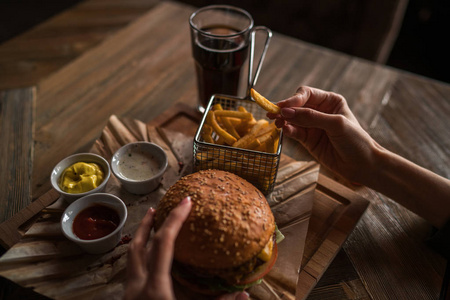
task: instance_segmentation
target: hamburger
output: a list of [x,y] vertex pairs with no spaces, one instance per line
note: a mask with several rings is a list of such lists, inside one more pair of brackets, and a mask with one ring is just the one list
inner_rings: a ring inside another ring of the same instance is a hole
[[257,188],[245,180],[234,174],[225,171],[215,170],[204,170],[186,176],[177,181],[167,192],[157,206],[155,218],[155,230],[159,229],[170,211],[178,205],[181,200],[188,196],[191,197],[192,205],[191,212],[181,229],[175,243],[172,275],[179,283],[199,293],[213,295],[243,290],[261,282],[263,276],[267,274],[276,262],[278,250],[277,245],[277,229],[273,215],[265,197]]

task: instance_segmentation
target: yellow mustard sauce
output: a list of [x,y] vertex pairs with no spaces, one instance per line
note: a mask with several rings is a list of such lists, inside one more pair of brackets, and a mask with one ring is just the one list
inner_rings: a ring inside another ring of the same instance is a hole
[[82,193],[86,192],[93,189],[97,187],[101,184],[104,179],[104,173],[102,169],[98,164],[94,163],[78,162],[65,169],[61,176],[59,184],[60,188],[65,192],[73,194]]

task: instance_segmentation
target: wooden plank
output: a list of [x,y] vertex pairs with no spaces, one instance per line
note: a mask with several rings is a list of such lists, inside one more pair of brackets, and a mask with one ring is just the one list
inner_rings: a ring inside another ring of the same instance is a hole
[[382,110],[380,110],[378,118],[372,122],[369,131],[377,141],[406,158],[445,177],[450,178],[450,120],[449,116],[450,112],[450,86],[431,80],[425,80],[411,75],[401,77],[393,83],[390,97],[386,100]]
[[[380,299],[438,299],[445,267],[445,260],[426,246],[424,242],[431,232],[431,227],[426,221],[397,204],[388,198],[373,191],[366,191],[372,204],[344,247],[348,255],[368,289],[372,297]],[[401,76],[391,83],[392,87],[380,110],[369,126],[369,132],[380,144],[401,155],[445,177],[450,178],[450,136],[449,132],[450,122],[449,116],[450,112],[450,87],[433,81],[411,76]],[[376,264],[377,270],[372,269]]]
[[[319,178],[316,190],[313,211],[310,221],[308,235],[306,240],[305,249],[297,290],[297,299],[305,299],[322,277],[346,241],[349,235],[356,226],[360,216],[365,212],[369,202],[348,188],[321,174]],[[302,280],[315,283],[307,285]]]
[[[42,210],[57,200],[59,195],[54,189],[50,189],[49,191],[31,203],[28,203],[19,211],[14,212],[7,220],[0,224],[0,245],[6,249],[8,249],[18,242],[36,217]],[[176,108],[168,110],[151,122],[152,126],[161,126],[170,130],[176,127],[178,132],[193,136],[200,120],[201,116],[197,110],[192,107],[180,104]],[[129,121],[124,121],[130,131],[137,125]],[[113,153],[98,153],[104,156],[110,158]],[[190,126],[184,126],[187,121],[191,122]],[[143,135],[138,133],[135,136],[141,137]],[[30,186],[29,178],[28,180],[28,186]],[[18,185],[13,187],[20,188]],[[27,192],[30,192],[29,187]],[[98,148],[105,148],[104,146]],[[0,170],[7,170],[3,168]],[[8,200],[12,201],[9,197]]]
[[0,138],[1,136],[0,148],[0,223],[10,218],[31,202],[31,190],[30,177],[32,173],[33,155],[33,136],[34,122],[35,100],[35,88],[25,88],[14,90],[0,91]]
[[[43,158],[36,162],[35,168],[41,171],[33,173],[33,199],[44,193],[50,188],[48,179],[52,168],[60,159],[76,151],[87,150],[98,136],[110,115],[126,116],[147,122],[166,110],[177,98],[193,104],[195,85],[194,68],[186,57],[190,57],[190,47],[187,20],[191,10],[168,2],[155,8],[143,17],[96,48],[42,82],[39,86],[37,98],[36,139],[36,155]],[[167,29],[162,31],[160,25],[167,22]]]
[[139,17],[160,2],[159,0],[86,0],[38,25],[23,34],[3,43],[0,47],[0,89],[10,89],[36,85],[43,79],[72,61],[90,49],[96,46],[122,28]]
[[27,229],[27,225],[31,225],[34,219],[44,208],[48,206],[54,202],[58,199],[59,195],[56,191],[52,189],[22,209],[18,212],[12,217],[0,224],[0,244],[3,248],[8,249],[20,241],[21,238]]
[[[309,172],[315,171],[309,167],[304,170],[298,169],[299,174],[305,174],[295,185],[306,184],[305,195],[299,195],[303,206],[291,210],[302,216],[301,222],[294,222],[280,223],[281,229],[305,240],[303,248],[296,250],[302,258],[302,270],[299,276],[302,280],[297,289],[297,299],[305,299],[332,261],[366,208],[368,202],[352,191],[329,178],[322,175],[319,177],[317,191],[312,193],[314,186],[310,186],[307,182],[306,177],[310,177]],[[179,135],[193,136],[201,116],[193,107],[181,104],[173,107],[154,120],[151,124],[162,126],[165,130],[174,132],[166,139],[158,139],[159,143],[166,141],[175,156],[180,156],[174,152],[188,152],[188,155],[178,159],[182,161],[191,160],[191,146],[184,143],[185,151],[176,145]],[[17,234],[13,235],[1,228],[9,237],[3,243],[10,243],[16,238],[22,237],[28,227],[23,221],[32,212],[39,213],[34,209],[39,206],[41,210],[59,198],[55,190],[51,190],[30,205],[30,211],[21,212],[11,220],[11,227],[7,229],[11,231],[16,227]],[[117,142],[142,138],[142,131],[135,121],[119,121],[116,117],[112,117],[108,123],[108,132]],[[118,145],[107,146],[103,139],[96,142],[94,149],[106,157],[110,157],[113,150],[109,151],[101,151],[105,147],[118,147]],[[312,212],[311,223],[309,213],[300,210],[311,210],[311,204],[306,207],[306,193],[311,193],[311,202],[314,197],[314,207]],[[277,195],[277,199],[283,195],[283,184],[294,184],[290,179],[283,179],[279,184]],[[26,233],[28,237],[33,238],[41,231],[40,226],[36,227],[31,221],[33,230]],[[284,155],[281,164],[285,165],[294,161]],[[273,275],[267,281],[276,285],[277,276]],[[27,245],[26,241],[14,249],[15,253]],[[152,130],[149,138],[153,140],[159,131]],[[294,196],[284,195],[289,198],[289,203],[294,204]],[[121,132],[131,132],[126,136],[121,137]],[[316,173],[318,168],[316,163],[311,162],[311,166],[316,166]],[[50,230],[45,229],[46,234],[52,235]],[[315,279],[305,281],[303,277]],[[280,210],[277,204],[276,207],[275,211]],[[9,272],[14,272],[14,267]],[[191,123],[190,127],[185,125]],[[270,281],[272,278],[275,282]]]
[[[137,21],[42,82],[38,91],[38,110],[36,118],[39,129],[36,135],[36,156],[42,158],[38,171],[33,171],[33,199],[37,198],[49,190],[50,185],[48,180],[51,168],[63,157],[83,149],[87,151],[111,114],[138,119],[148,122],[176,103],[185,103],[194,107],[197,97],[194,70],[190,53],[188,26],[186,20],[193,8],[171,3],[164,3]],[[276,101],[292,94],[300,84],[306,84],[344,94],[363,126],[382,144],[445,176],[449,176],[448,149],[448,86],[379,66],[313,46],[275,33],[257,87],[264,94]],[[382,269],[387,278],[410,278],[412,282],[422,282],[423,275],[411,269],[416,264],[426,266],[426,275],[434,268],[435,273],[417,288],[432,296],[438,293],[443,274],[442,259],[421,244],[429,228],[425,222],[374,191],[349,185],[356,192],[373,202],[368,211],[373,218],[360,223],[344,247],[369,293],[372,297],[390,295],[391,290],[385,290],[386,281],[378,275],[377,267],[392,259],[392,254],[412,251],[410,255],[398,256],[395,267]],[[286,138],[284,143],[286,154],[298,160],[310,158],[301,145]],[[383,245],[387,241],[396,248],[376,247],[377,253],[369,245]],[[404,285],[390,286],[400,294]],[[170,23],[163,35],[164,27],[168,19]],[[151,41],[148,36],[154,37],[158,42]]]
[[[95,297],[91,280],[78,280],[85,277],[102,278],[103,265],[109,269],[110,260],[119,261],[111,267],[123,275],[126,258],[126,245],[120,245],[113,252],[97,258],[103,260],[97,264],[90,255],[81,255],[80,251],[63,238],[59,229],[59,219],[64,205],[60,201],[51,207],[46,208],[39,218],[24,235],[20,242],[13,246],[1,259],[0,274],[26,287],[35,287],[36,291],[50,297],[63,297],[75,292],[80,293],[79,297]],[[120,196],[127,204],[129,215],[124,231],[124,235],[132,235],[149,204],[154,205],[177,177],[183,174],[174,174],[180,171],[176,157],[183,157],[184,164],[192,164],[192,145],[186,141],[192,140],[192,135],[187,136],[177,131],[169,133],[170,129],[167,129],[165,138],[152,126],[144,127],[137,121],[122,122],[112,115],[102,135],[93,148],[93,152],[100,153],[109,159],[112,153],[122,144],[128,141],[149,139],[156,142],[165,148],[171,159],[160,189],[150,195],[138,196],[121,191],[119,182],[113,178],[108,184],[106,191]],[[286,213],[281,208],[285,200],[290,209],[295,204],[297,209],[289,211],[292,222],[280,222],[280,230],[286,235],[286,241],[279,249],[279,259],[282,267],[275,275],[276,265],[265,281],[272,291],[280,289],[276,285],[277,274],[285,274],[288,267],[291,274],[289,286],[295,290],[297,271],[300,265],[308,227],[308,219],[311,212],[315,184],[319,169],[317,164],[313,163],[301,170],[292,167],[286,179],[279,183],[291,182],[292,188],[285,188],[281,183],[277,193],[279,197],[277,207],[273,214],[279,212],[283,218]],[[177,128],[186,123],[184,119],[197,120],[196,110],[192,116],[181,105],[172,110],[179,110],[174,114],[167,114],[171,119],[163,120],[162,125],[173,126],[176,118],[180,122]],[[123,292],[123,284],[117,290],[113,282],[104,284],[103,280],[94,287],[103,296]],[[56,201],[59,195],[52,190],[39,199],[49,197]],[[290,164],[293,159],[283,159],[284,164]],[[175,145],[180,142],[185,146],[183,150]],[[187,152],[186,155],[175,154],[176,151]],[[300,251],[299,255],[287,255],[293,251],[292,246],[296,254]],[[292,265],[291,260],[296,260],[298,264]],[[123,282],[124,278],[120,277],[118,282]],[[22,268],[26,268],[28,272],[22,272]],[[73,278],[73,273],[80,273]],[[284,286],[289,282],[283,281]],[[301,222],[297,221],[301,216]],[[71,270],[69,275],[67,268]],[[148,131],[142,129],[147,127]]]

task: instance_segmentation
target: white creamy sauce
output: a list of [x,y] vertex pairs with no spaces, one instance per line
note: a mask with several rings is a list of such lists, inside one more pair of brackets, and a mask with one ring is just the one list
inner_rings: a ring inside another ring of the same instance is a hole
[[124,155],[120,160],[118,165],[118,169],[121,174],[125,177],[129,179],[136,180],[145,180],[150,178],[157,174],[159,170],[159,165],[155,158],[150,154],[143,152],[139,149],[134,149]]

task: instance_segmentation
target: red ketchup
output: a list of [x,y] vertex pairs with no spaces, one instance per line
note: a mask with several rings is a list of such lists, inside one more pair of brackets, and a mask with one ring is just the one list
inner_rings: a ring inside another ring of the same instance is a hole
[[75,235],[81,239],[88,240],[98,239],[107,235],[114,231],[120,223],[120,219],[118,213],[114,209],[101,205],[95,205],[86,208],[79,213],[75,218],[73,224],[73,231]]

